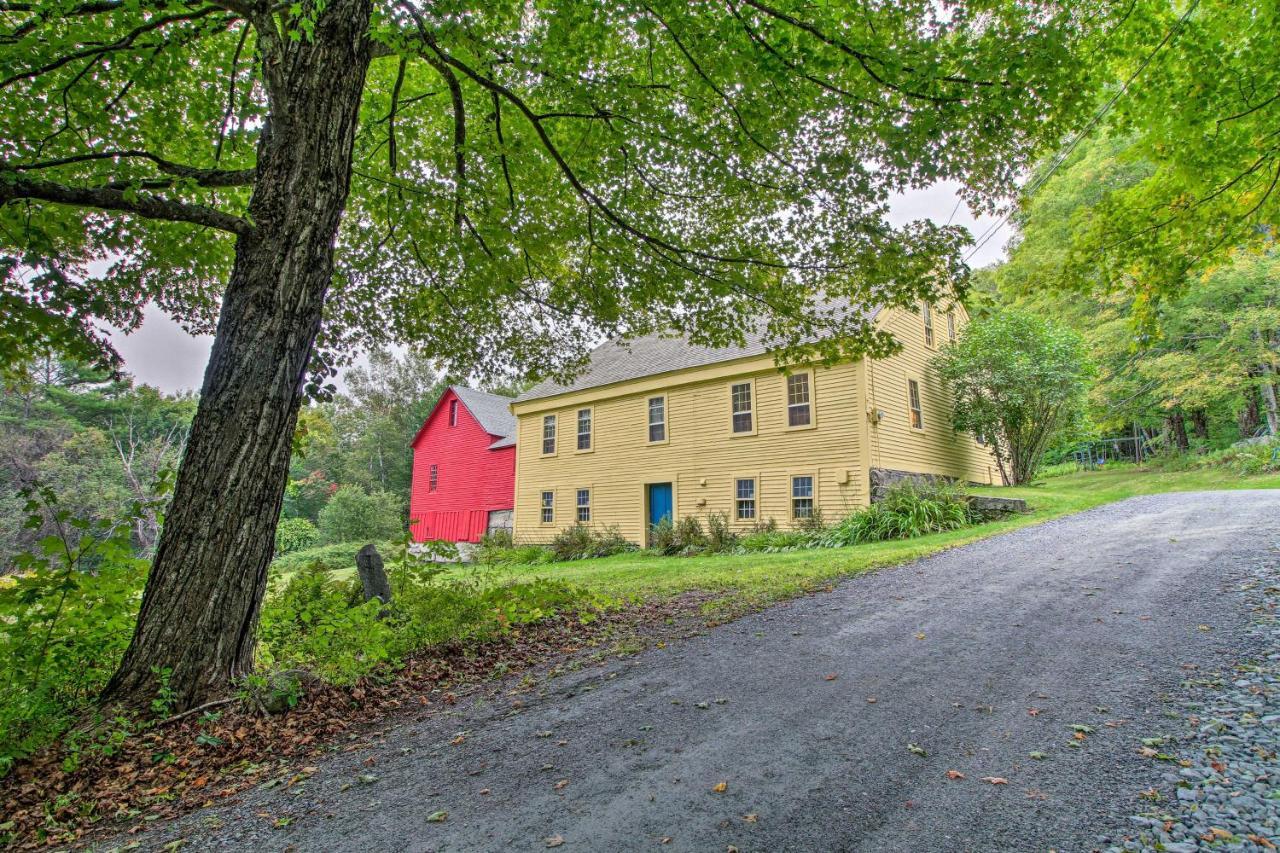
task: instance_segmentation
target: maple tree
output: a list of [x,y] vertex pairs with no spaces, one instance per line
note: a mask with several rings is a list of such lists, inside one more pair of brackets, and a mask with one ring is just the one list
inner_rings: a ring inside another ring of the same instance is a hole
[[44,348],[102,350],[101,321],[133,328],[148,300],[215,339],[172,504],[153,560],[134,638],[105,698],[145,703],[163,668],[180,709],[220,695],[252,666],[254,636],[300,401],[307,392],[322,394],[335,367],[356,348],[410,339],[453,372],[568,372],[600,335],[674,329],[701,343],[726,344],[757,320],[782,352],[832,358],[884,351],[893,344],[857,314],[819,309],[844,299],[906,305],[963,276],[960,229],[921,222],[891,228],[884,215],[892,192],[945,179],[959,180],[972,204],[991,207],[1045,143],[1061,139],[1093,102],[1095,66],[1072,57],[1104,55],[1126,17],[1110,3],[1034,0],[913,1],[880,6],[730,0],[724,4],[371,0],[3,0],[0,4],[0,244],[2,248],[0,355],[21,360]]

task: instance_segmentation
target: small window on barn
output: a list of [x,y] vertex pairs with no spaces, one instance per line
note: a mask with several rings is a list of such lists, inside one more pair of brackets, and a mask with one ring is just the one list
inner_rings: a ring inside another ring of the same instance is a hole
[[790,375],[786,380],[787,392],[787,414],[789,427],[809,426],[812,422],[812,416],[810,394],[810,376],[807,372]]
[[581,451],[591,450],[592,446],[592,425],[593,413],[591,408],[579,409],[577,415],[577,449]]
[[586,523],[591,521],[591,501],[589,489],[578,489],[576,496],[576,519],[578,523]]
[[438,482],[438,466],[435,464],[431,464],[429,471],[429,491],[433,492],[437,490]]
[[754,520],[756,516],[756,480],[751,478],[740,478],[735,481],[735,512],[737,520]]
[[957,329],[954,311],[952,311],[947,313],[947,322],[948,340],[954,343],[957,338]]
[[932,313],[931,307],[928,302],[922,302],[922,311],[924,331],[924,341],[926,346],[933,347],[935,342]]
[[910,424],[913,429],[922,430],[924,429],[919,385],[917,381],[909,378],[908,383],[909,410]]
[[548,415],[543,417],[542,446],[542,451],[543,455],[554,455],[556,452],[556,415]]
[[792,481],[792,515],[794,519],[812,519],[814,514],[814,478],[810,476],[793,476]]
[[751,433],[754,427],[753,417],[752,386],[750,382],[733,384],[731,388],[731,427],[733,433]]
[[449,423],[450,427],[456,427],[458,420],[458,407],[459,403],[457,399],[450,401],[449,418]]
[[554,523],[554,491],[542,491],[540,499],[540,519],[543,524],[550,524]]
[[666,399],[664,395],[648,398],[648,443],[660,443],[666,441],[667,432],[666,427]]

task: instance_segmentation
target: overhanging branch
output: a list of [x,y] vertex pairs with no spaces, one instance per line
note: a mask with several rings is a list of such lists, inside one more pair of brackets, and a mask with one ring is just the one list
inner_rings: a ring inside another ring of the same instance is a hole
[[152,162],[160,171],[178,178],[191,180],[203,187],[225,187],[250,185],[255,179],[256,169],[230,170],[208,169],[189,166],[170,161],[143,150],[121,150],[116,151],[92,152],[25,164],[3,164],[0,168],[18,172],[33,171],[100,160],[143,159]]
[[0,176],[0,205],[25,199],[64,205],[130,213],[151,219],[191,223],[242,236],[253,234],[254,229],[249,220],[210,207],[183,202],[150,193],[107,187],[88,188],[67,186],[53,182],[20,178],[7,180]]

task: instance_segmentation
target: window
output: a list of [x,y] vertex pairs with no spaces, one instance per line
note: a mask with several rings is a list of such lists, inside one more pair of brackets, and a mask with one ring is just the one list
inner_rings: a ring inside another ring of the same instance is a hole
[[752,397],[752,386],[750,382],[731,385],[732,420],[732,433],[749,433],[753,431]]
[[735,480],[735,499],[736,519],[741,520],[754,520],[756,516],[756,480],[749,478]]
[[576,495],[576,518],[577,522],[582,523],[590,522],[591,516],[590,489],[578,489]]
[[794,519],[811,519],[814,514],[814,478],[810,476],[794,476],[792,480],[792,515]]
[[983,436],[979,433],[974,432],[974,440],[976,444],[980,447],[986,447],[986,442]]
[[812,423],[812,418],[810,398],[810,375],[806,373],[799,373],[787,377],[787,414],[789,427],[807,426]]
[[437,490],[438,482],[438,466],[435,464],[431,464],[429,471],[429,491],[433,492]]
[[947,326],[948,338],[950,342],[955,342],[957,337],[957,332],[954,311],[947,313]]
[[666,441],[666,421],[665,410],[666,398],[662,396],[648,398],[648,442],[654,443]]
[[450,427],[456,427],[458,418],[458,400],[450,400],[449,417],[449,423]]
[[592,419],[593,413],[591,408],[577,410],[577,449],[581,451],[590,450],[592,447]]
[[540,519],[543,524],[550,524],[554,522],[554,491],[541,491],[541,508]]
[[924,341],[926,346],[933,347],[935,342],[932,315],[931,306],[926,301],[922,305],[922,312],[924,327]]
[[543,455],[554,455],[556,452],[556,415],[548,415],[543,417],[542,451]]
[[919,385],[917,381],[913,379],[908,379],[908,387],[910,422],[911,427],[918,430],[924,430]]

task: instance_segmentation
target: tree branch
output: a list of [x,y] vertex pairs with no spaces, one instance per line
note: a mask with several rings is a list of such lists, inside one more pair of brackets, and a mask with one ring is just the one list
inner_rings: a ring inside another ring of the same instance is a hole
[[130,213],[152,219],[190,223],[220,230],[240,236],[251,235],[254,231],[253,224],[246,219],[205,206],[186,203],[145,192],[138,192],[110,187],[85,188],[68,186],[52,182],[19,178],[6,181],[4,173],[0,171],[0,206],[22,198],[64,205]]
[[254,181],[257,169],[226,170],[198,168],[172,162],[144,150],[122,150],[117,151],[94,152],[25,164],[0,164],[0,168],[16,172],[41,170],[79,163],[103,160],[132,159],[144,159],[153,163],[163,172],[178,178],[192,180],[202,187],[224,187],[249,185]]

